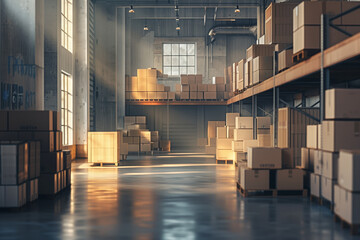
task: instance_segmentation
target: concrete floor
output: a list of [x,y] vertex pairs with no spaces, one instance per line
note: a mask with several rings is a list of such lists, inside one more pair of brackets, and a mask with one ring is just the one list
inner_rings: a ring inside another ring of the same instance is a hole
[[213,160],[202,154],[181,153],[168,155],[139,157],[131,156],[122,166],[92,167],[80,161],[73,164],[71,191],[64,192],[54,199],[40,199],[32,204],[16,212],[0,211],[0,239],[97,239],[134,239],[138,240],[159,239],[314,239],[360,239],[351,236],[348,229],[342,229],[338,223],[334,223],[332,215],[328,209],[309,202],[308,198],[296,197],[280,197],[275,199],[267,197],[242,198],[236,190],[234,179],[234,170],[231,166],[215,165]]

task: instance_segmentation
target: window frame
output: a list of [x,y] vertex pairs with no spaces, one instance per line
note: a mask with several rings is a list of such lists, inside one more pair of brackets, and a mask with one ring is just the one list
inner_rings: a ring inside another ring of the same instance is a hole
[[[163,60],[162,68],[163,74],[167,74],[170,76],[179,76],[183,75],[196,74],[197,72],[197,46],[195,42],[164,42],[162,45],[162,62]],[[181,50],[180,45],[186,45],[186,52],[185,54],[181,53]],[[165,53],[165,45],[170,45],[170,54]],[[166,66],[165,62],[165,58],[167,58],[170,57],[171,64]],[[178,48],[177,53],[173,53],[174,47],[173,49],[173,45],[179,45]],[[189,54],[189,45],[193,45],[193,54]],[[186,58],[186,64],[182,65],[181,61],[181,57]],[[189,57],[193,57],[193,64],[189,64]],[[178,72],[178,74],[174,74],[173,68],[177,68]],[[165,70],[165,68],[171,68],[170,70],[171,74],[169,74],[168,70]],[[177,64],[173,63],[174,59],[176,63],[176,56],[177,58]],[[193,72],[188,70],[193,67]],[[182,72],[183,69],[186,69],[186,72]]]
[[74,21],[73,15],[73,11],[74,5],[73,0],[61,0],[61,46],[68,50],[68,51],[72,53],[73,51],[73,19]]
[[62,142],[64,146],[69,146],[73,145],[74,135],[74,98],[73,79],[71,75],[67,73],[62,71],[61,74],[61,126],[61,130],[63,135]]

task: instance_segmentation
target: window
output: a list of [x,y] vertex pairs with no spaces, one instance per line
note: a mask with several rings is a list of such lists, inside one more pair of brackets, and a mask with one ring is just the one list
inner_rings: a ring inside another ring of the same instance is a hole
[[163,73],[169,75],[176,76],[184,74],[184,75],[189,74],[195,74],[196,70],[195,45],[194,43],[188,44],[181,44],[175,43],[177,44],[163,44]]
[[63,135],[63,145],[73,145],[73,82],[71,76],[64,73],[61,73],[61,128]]
[[72,35],[73,37],[73,0],[61,0],[61,46],[62,46],[69,51],[72,52],[73,48]]

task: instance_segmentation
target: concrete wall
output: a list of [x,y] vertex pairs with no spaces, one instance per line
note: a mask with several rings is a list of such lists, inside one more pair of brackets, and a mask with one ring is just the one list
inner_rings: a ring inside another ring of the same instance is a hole
[[43,38],[44,34],[44,27],[43,23],[44,15],[44,0],[19,0],[15,1],[9,0],[3,0],[0,2],[1,16],[1,54],[0,58],[1,86],[1,110],[24,110],[43,109],[44,62],[44,42]]

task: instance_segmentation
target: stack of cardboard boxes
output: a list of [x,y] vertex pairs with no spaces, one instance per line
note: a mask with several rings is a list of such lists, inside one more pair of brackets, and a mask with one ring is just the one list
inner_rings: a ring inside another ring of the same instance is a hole
[[[62,142],[62,134],[60,124],[60,115],[58,112],[48,111],[11,111],[9,112],[1,112],[1,125],[0,139],[8,141],[10,140],[23,141],[29,142],[28,147],[30,154],[28,158],[29,159],[30,173],[31,173],[29,186],[33,185],[36,192],[36,181],[32,181],[39,176],[37,170],[40,170],[40,174],[38,184],[38,193],[41,195],[54,195],[70,185],[71,179],[71,159],[63,159]],[[40,165],[36,164],[36,159],[40,159]],[[34,142],[32,141],[39,141],[39,143]],[[33,197],[29,197],[31,200]]]
[[202,75],[181,75],[181,84],[176,84],[176,99],[179,100],[221,100],[230,98],[232,96],[231,93],[230,84],[226,84],[224,77],[214,77],[212,80],[212,84],[203,84]]
[[224,127],[225,125],[225,121],[208,121],[207,134],[207,144],[205,147],[205,151],[207,154],[211,154],[215,155],[216,153],[216,147],[217,131],[217,127]]
[[125,91],[126,89],[125,98],[128,100],[143,100],[147,99],[164,100],[175,100],[175,92],[171,92],[169,87],[162,84],[158,84],[157,78],[163,76],[161,72],[152,68],[147,69],[137,69],[137,77],[125,77]]
[[[38,177],[40,173],[39,168],[36,175],[36,160],[38,160],[37,164],[40,164],[38,159],[34,158],[32,160],[33,166],[29,167],[29,143],[25,142],[11,141],[6,142],[2,141],[0,144],[0,167],[1,171],[0,178],[0,208],[14,208],[23,206],[28,202],[35,201],[38,197]],[[29,192],[27,195],[27,189]]]
[[360,91],[357,89],[332,89],[325,92],[325,119],[321,125],[308,126],[307,131],[307,148],[302,148],[302,167],[308,169],[312,172],[310,180],[311,184],[311,195],[328,201],[331,205],[335,205],[335,213],[347,221],[351,224],[359,224],[360,220],[355,213],[360,211],[360,206],[352,203],[353,199],[360,196],[359,192],[359,188],[353,187],[360,183],[358,177],[352,174],[360,171],[358,153],[360,146],[360,137],[359,133],[360,119],[360,111],[356,104],[360,99]]
[[239,115],[239,113],[227,113],[226,116],[226,125],[222,127],[217,127],[216,146],[216,160],[226,160],[224,161],[230,160],[234,160],[233,152],[232,147],[232,143],[234,139],[235,120]]
[[[321,14],[325,14],[329,18],[340,14],[360,4],[360,3],[343,1],[303,1],[293,9],[293,53],[295,54],[304,50],[320,51],[321,33]],[[360,32],[360,23],[358,18],[360,10],[357,10],[336,19],[331,23],[341,29],[353,34]],[[328,47],[333,45],[347,38],[348,36],[334,28],[330,27],[328,33]]]
[[93,163],[98,163],[102,164],[107,163],[111,163],[117,165],[120,160],[125,160],[128,153],[128,144],[124,142],[123,137],[124,133],[121,131],[116,131],[112,132],[88,132],[88,162]]

